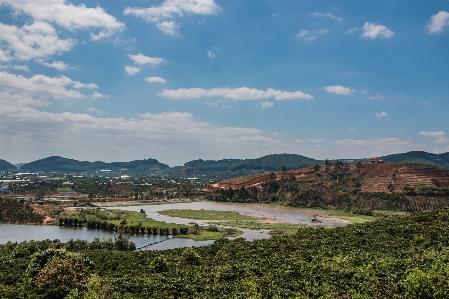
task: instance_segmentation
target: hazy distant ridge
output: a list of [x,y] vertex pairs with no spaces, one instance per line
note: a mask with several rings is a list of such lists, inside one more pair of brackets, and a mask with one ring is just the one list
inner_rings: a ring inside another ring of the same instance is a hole
[[[204,160],[200,159],[187,162],[183,166],[179,166],[171,168],[166,164],[161,163],[155,159],[136,160],[128,162],[114,162],[108,163],[100,161],[93,162],[85,161],[81,161],[55,156],[49,157],[24,164],[20,167],[20,171],[75,172],[93,172],[106,169],[116,172],[119,171],[140,174],[170,170],[175,173],[179,173],[176,169],[191,173],[219,173],[228,172],[250,173],[268,171],[280,171],[283,165],[287,170],[298,169],[318,164],[322,164],[324,160],[318,160],[300,155],[296,154],[272,154],[263,157],[252,159],[236,159]],[[395,154],[379,157],[382,161],[393,163],[402,163],[407,162],[411,163],[435,165],[449,169],[449,152],[440,154],[435,154],[422,151],[414,151],[410,152]],[[12,164],[6,161],[0,159],[0,171],[15,171],[16,167]]]
[[4,160],[0,159],[0,171],[8,172],[9,171],[17,171],[17,167],[12,164]]
[[20,171],[25,171],[68,172],[93,172],[102,170],[121,171],[129,171],[135,173],[144,173],[152,171],[156,171],[165,170],[171,168],[166,164],[161,163],[155,159],[136,160],[128,162],[114,162],[108,163],[100,161],[91,162],[74,160],[57,156],[53,156],[24,164],[20,167]]

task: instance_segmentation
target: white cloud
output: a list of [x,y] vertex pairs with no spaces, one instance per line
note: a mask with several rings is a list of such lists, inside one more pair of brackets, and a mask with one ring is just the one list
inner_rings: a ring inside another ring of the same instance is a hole
[[380,112],[382,113],[377,112],[373,115],[376,117],[380,117],[378,118],[387,117],[389,116],[388,113],[387,113],[384,111]]
[[1,49],[0,50],[0,62],[6,62],[10,60],[11,58],[9,54],[9,51],[5,51]]
[[104,30],[102,30],[97,34],[90,33],[91,38],[91,40],[96,41],[112,36],[115,33],[114,30],[108,29]]
[[293,142],[297,144],[302,144],[304,141],[303,140],[298,138],[299,139],[297,139]]
[[446,134],[444,131],[440,131],[432,132],[421,131],[419,134],[419,135],[424,136],[428,136],[436,138],[432,143],[436,144],[440,144],[449,142],[449,139],[446,138]]
[[132,15],[146,19],[147,21],[155,23],[158,28],[166,34],[174,36],[178,35],[179,25],[173,19],[177,17],[184,17],[184,15],[190,15],[194,14],[201,15],[212,15],[219,11],[219,7],[215,4],[214,0],[166,0],[159,6],[154,6],[147,8],[135,8],[127,7],[124,11],[124,15]]
[[410,140],[406,140],[395,138],[379,138],[377,139],[367,139],[369,140],[352,139],[340,140],[331,144],[335,147],[333,150],[334,156],[359,158],[385,155],[395,153],[399,153],[417,150],[423,150],[423,146],[420,144],[413,144]]
[[310,32],[306,30],[304,30],[300,32],[296,35],[296,37],[301,38],[308,34]]
[[352,28],[348,30],[345,32],[343,33],[347,34],[351,34],[359,30],[361,28],[359,28],[355,27],[357,28]]
[[19,93],[24,95],[28,95],[32,97],[47,97],[60,99],[67,98],[78,99],[86,97],[76,90],[66,88],[69,86],[76,86],[79,82],[71,80],[70,78],[64,76],[56,77],[48,77],[44,75],[35,75],[28,79],[20,75],[15,75],[4,72],[0,72],[0,88],[7,92],[15,93]]
[[266,101],[261,103],[261,108],[264,109],[269,108],[274,106],[274,104],[275,103]]
[[307,30],[304,30],[295,35],[297,36],[295,37],[301,38],[305,41],[315,40],[316,39],[316,35],[322,35],[328,32],[328,29],[326,28],[322,28],[322,29],[311,32]]
[[18,70],[25,71],[29,72],[30,71],[28,66],[26,65],[18,66],[20,65],[15,65],[14,64],[13,69]]
[[75,89],[76,88],[83,88],[96,89],[99,87],[95,84],[91,83],[85,84],[87,83],[82,83],[78,81],[75,81],[73,85]]
[[421,131],[419,134],[419,135],[424,136],[429,136],[437,138],[441,138],[447,135],[446,134],[444,131],[430,132],[425,131]]
[[65,0],[42,0],[38,1],[32,0],[3,0],[3,3],[7,3],[14,9],[16,14],[23,13],[30,15],[35,21],[42,21],[53,22],[62,27],[72,30],[79,28],[83,28],[83,29],[92,27],[97,28],[104,28],[107,30],[121,30],[125,27],[124,23],[120,22],[114,17],[106,13],[102,8],[98,6],[95,8],[88,8],[83,4],[76,6]]
[[132,66],[125,66],[125,71],[128,75],[132,75],[136,74],[140,72],[140,68]]
[[240,88],[216,88],[207,90],[200,88],[193,88],[173,90],[164,89],[159,95],[175,99],[195,98],[210,97],[222,97],[233,100],[256,100],[269,98],[273,98],[277,100],[296,99],[305,99],[310,100],[314,98],[313,96],[299,91],[292,92],[276,90],[270,88],[265,91],[246,87]]
[[342,19],[328,12],[326,13],[322,13],[314,12],[316,13],[312,13],[311,16],[318,17],[325,17],[336,20],[339,22],[343,20]]
[[92,99],[108,98],[109,98],[109,96],[101,94],[97,92],[93,92],[91,96]]
[[387,28],[386,26],[378,24],[365,22],[364,26],[362,28],[363,32],[361,36],[362,38],[366,38],[375,39],[379,37],[382,38],[390,38],[390,39],[394,36],[394,32]]
[[43,22],[36,22],[30,25],[26,25],[20,28],[13,25],[7,25],[0,23],[0,41],[4,41],[7,48],[6,50],[2,49],[2,53],[8,53],[5,59],[9,59],[12,57],[21,60],[28,60],[34,58],[41,58],[67,51],[75,44],[75,40],[69,39],[60,39],[57,35],[55,29],[50,24]]
[[350,88],[339,85],[334,85],[336,86],[327,86],[323,87],[325,91],[329,93],[333,93],[339,95],[349,95],[355,92],[355,90]]
[[93,112],[99,114],[105,114],[105,112],[94,108],[88,107],[87,110],[89,112]]
[[146,77],[145,80],[150,83],[166,83],[166,80],[162,78],[157,76],[152,76],[154,77]]
[[207,52],[208,57],[211,58],[215,58],[216,54],[209,50]]
[[431,18],[426,28],[429,33],[432,34],[437,34],[441,33],[446,30],[449,26],[449,12],[445,11],[440,11],[436,14],[431,16]]
[[173,21],[164,21],[156,24],[158,29],[162,31],[165,34],[173,36],[179,36],[178,29],[179,31],[180,24],[177,23]]
[[129,54],[128,56],[135,64],[142,65],[148,65],[146,64],[153,66],[158,65],[163,62],[164,62],[164,59],[156,57],[152,57],[146,56],[140,53],[136,55],[133,55]]
[[378,93],[379,94],[377,94],[368,98],[371,100],[378,99],[384,99],[384,95],[383,97],[382,95]]
[[60,70],[65,70],[69,67],[68,66],[65,62],[59,61],[54,61],[50,63],[46,62],[42,60],[36,60],[39,62],[43,65],[49,67],[54,68]]

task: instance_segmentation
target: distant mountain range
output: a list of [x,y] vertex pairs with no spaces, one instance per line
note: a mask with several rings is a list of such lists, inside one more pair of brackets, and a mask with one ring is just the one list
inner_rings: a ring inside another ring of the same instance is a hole
[[16,166],[4,160],[0,159],[0,171],[7,172],[13,171],[17,171],[17,170]]
[[77,172],[90,172],[88,173],[104,171],[108,170],[112,172],[128,172],[136,174],[145,173],[158,172],[162,170],[166,170],[170,168],[167,164],[160,163],[159,161],[154,159],[136,160],[129,162],[114,162],[108,163],[100,161],[92,162],[69,159],[57,156],[53,156],[32,162],[23,164],[20,168],[21,172],[31,171],[32,172]]
[[[35,172],[86,172],[91,173],[103,170],[133,174],[141,174],[158,173],[163,172],[169,174],[199,175],[203,174],[208,175],[233,174],[230,176],[243,175],[268,171],[280,171],[283,165],[287,170],[297,169],[318,164],[324,163],[324,160],[318,160],[295,154],[273,154],[254,159],[193,160],[184,164],[184,166],[178,166],[171,168],[166,164],[161,163],[155,159],[136,160],[128,162],[114,162],[108,163],[100,161],[93,162],[81,161],[55,156],[42,159],[21,165],[20,170],[22,172],[30,171]],[[405,163],[435,165],[449,169],[449,153],[435,154],[422,151],[413,151],[408,153],[395,154],[379,157],[382,161],[393,163]],[[0,159],[0,171],[17,171],[17,167],[6,161]]]

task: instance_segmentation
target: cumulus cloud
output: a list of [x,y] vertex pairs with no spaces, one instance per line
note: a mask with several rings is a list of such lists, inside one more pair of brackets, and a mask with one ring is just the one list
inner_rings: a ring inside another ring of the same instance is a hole
[[32,97],[41,97],[61,99],[78,99],[86,97],[77,90],[69,89],[69,87],[74,87],[80,83],[78,81],[74,81],[69,78],[64,76],[56,77],[50,77],[43,75],[35,75],[28,79],[20,75],[15,75],[2,71],[0,74],[0,88],[4,91],[14,93],[19,93],[24,95],[28,95]]
[[166,80],[162,78],[157,76],[152,76],[154,77],[146,77],[145,80],[150,83],[166,83]]
[[14,64],[13,69],[18,70],[25,71],[29,72],[30,71],[28,66],[26,65],[15,65]]
[[449,139],[446,138],[446,133],[443,131],[429,132],[425,131],[421,131],[419,134],[419,135],[424,136],[434,137],[436,139],[431,143],[440,144],[449,142]]
[[324,17],[329,18],[335,20],[339,21],[338,22],[342,21],[342,19],[328,12],[326,13],[322,13],[314,12],[316,13],[312,13],[311,16],[318,17]]
[[5,54],[7,59],[14,58],[20,60],[28,60],[34,58],[41,58],[67,51],[75,44],[75,40],[69,39],[60,39],[57,34],[54,28],[48,23],[39,21],[30,25],[26,25],[20,28],[13,25],[7,25],[0,23],[0,41],[6,42],[2,46],[7,48],[2,50]]
[[49,67],[54,68],[60,70],[65,70],[69,67],[68,66],[65,62],[59,61],[54,61],[50,63],[42,60],[36,60],[39,62],[43,65]]
[[388,117],[389,115],[384,111],[380,112],[382,113],[376,112],[374,115],[374,116],[379,118]]
[[436,14],[431,16],[431,18],[427,25],[426,30],[431,34],[438,34],[443,32],[449,28],[449,12],[445,11],[440,11]]
[[136,74],[140,72],[140,68],[139,67],[129,66],[125,66],[125,71],[128,75],[132,75]]
[[379,99],[384,99],[384,96],[383,96],[379,93],[373,96],[369,97],[370,100]]
[[361,36],[363,38],[368,38],[372,39],[381,38],[387,38],[391,39],[394,35],[394,32],[387,28],[386,26],[378,24],[365,22],[364,26],[362,28],[363,32]]
[[305,41],[315,40],[317,37],[317,35],[322,35],[328,32],[328,30],[327,28],[323,28],[312,32],[307,30],[304,30],[295,35],[297,36],[295,37],[301,38]]
[[355,157],[363,157],[384,155],[387,154],[404,152],[409,151],[422,149],[422,146],[418,144],[413,144],[410,140],[406,140],[395,138],[380,138],[376,139],[370,139],[366,140],[356,139],[352,139],[340,140],[331,144],[336,147],[337,151],[343,153],[347,150],[347,154],[356,153]]
[[132,15],[143,18],[148,21],[155,23],[158,28],[159,29],[166,34],[174,36],[178,35],[179,25],[173,20],[177,17],[183,17],[186,15],[191,15],[195,14],[200,15],[212,15],[218,12],[219,8],[215,3],[214,0],[166,0],[160,5],[147,8],[137,8],[127,7],[124,11],[124,15]]
[[87,111],[93,113],[91,112],[95,113],[100,114],[105,114],[105,112],[91,107],[89,107],[88,106]]
[[135,64],[142,65],[149,65],[153,66],[161,64],[163,61],[164,63],[164,59],[156,57],[152,57],[146,56],[140,53],[136,55],[133,55],[129,54],[128,56]]
[[261,103],[261,108],[264,109],[269,108],[274,106],[274,104],[275,103],[266,101]]
[[[101,7],[89,8],[83,4],[76,6],[64,0],[42,0],[38,1],[32,0],[5,0],[1,2],[8,4],[14,9],[16,14],[23,13],[31,16],[34,20],[39,21],[53,22],[60,26],[70,30],[81,28],[102,28],[107,32],[117,30],[121,30],[125,27],[124,23],[120,22],[114,17],[105,12]],[[99,33],[96,39],[108,36],[106,33]]]
[[350,95],[355,92],[355,90],[350,88],[339,85],[334,85],[336,86],[327,86],[323,87],[325,91],[329,93],[333,93],[339,95]]
[[[200,158],[215,159],[225,156],[242,156],[255,151],[260,154],[264,150],[277,152],[284,144],[278,140],[265,137],[261,131],[256,129],[240,127],[220,127],[198,119],[191,114],[182,112],[144,113],[133,119],[96,117],[88,114],[81,114],[68,112],[60,113],[47,112],[24,106],[7,105],[0,112],[1,125],[10,128],[9,130],[0,130],[0,136],[5,142],[2,146],[2,153],[6,159],[14,155],[35,159],[44,157],[54,153],[70,157],[82,159],[121,160],[129,160],[136,159],[136,155],[146,159],[151,152],[151,157],[181,164],[187,161]],[[73,144],[83,144],[87,139],[90,146],[73,148]],[[88,108],[88,112],[102,114],[100,110],[93,108]]]
[[73,87],[76,88],[83,88],[96,89],[99,87],[95,84],[91,83],[85,84],[87,83],[82,83],[78,81],[74,81]]
[[157,95],[168,97],[174,99],[178,99],[210,97],[221,97],[233,100],[256,100],[270,98],[274,98],[275,100],[302,99],[310,100],[315,98],[309,94],[304,93],[300,91],[291,92],[272,89],[267,89],[266,91],[245,87],[240,88],[216,88],[207,90],[200,88],[192,88],[173,90],[165,89]]
[[92,99],[108,98],[110,97],[106,95],[104,95],[102,94],[97,92],[93,92],[91,96]]

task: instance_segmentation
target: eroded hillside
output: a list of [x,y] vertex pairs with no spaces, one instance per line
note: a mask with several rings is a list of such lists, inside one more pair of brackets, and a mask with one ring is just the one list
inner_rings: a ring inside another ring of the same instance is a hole
[[339,208],[364,213],[371,210],[389,210],[413,212],[444,207],[449,207],[449,171],[435,166],[414,164],[362,164],[358,163],[348,164],[338,162],[290,171],[263,174],[232,179],[209,185],[208,189],[214,193],[213,199],[221,201],[252,202],[277,202],[292,206],[328,208]]

